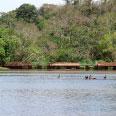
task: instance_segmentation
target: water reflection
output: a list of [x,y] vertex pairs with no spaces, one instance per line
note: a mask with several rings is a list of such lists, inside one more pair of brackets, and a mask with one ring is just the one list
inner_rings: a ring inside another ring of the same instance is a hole
[[[66,74],[60,75],[63,77],[59,79],[58,79],[56,74],[39,74],[30,74],[32,75],[26,74],[28,75],[22,73],[22,74],[17,76],[16,72],[11,74],[13,75],[10,74],[6,76],[4,75],[0,76],[0,116],[115,116],[116,114],[116,85],[116,81],[114,78],[116,75],[114,74],[109,74],[109,79],[107,80],[83,80],[84,75],[82,74],[75,74],[77,75],[71,74]],[[102,78],[103,74],[95,74],[96,77]]]

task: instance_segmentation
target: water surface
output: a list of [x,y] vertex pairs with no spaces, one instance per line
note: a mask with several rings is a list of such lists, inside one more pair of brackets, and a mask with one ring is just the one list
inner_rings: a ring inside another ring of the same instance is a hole
[[[60,78],[58,78],[59,73],[50,74],[46,73],[32,72],[6,72],[8,73],[4,72],[0,74],[0,116],[116,116],[116,74],[114,73],[97,73],[92,72],[73,74],[60,74]],[[90,74],[98,79],[96,80],[84,80],[84,76],[87,75],[91,75]],[[107,75],[107,80],[104,80],[103,78],[105,74]]]

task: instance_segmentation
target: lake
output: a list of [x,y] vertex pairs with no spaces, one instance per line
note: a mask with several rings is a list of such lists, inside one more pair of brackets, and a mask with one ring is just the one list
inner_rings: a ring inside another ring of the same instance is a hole
[[[68,73],[47,73],[35,71],[35,72],[12,71],[10,72],[0,72],[0,116],[116,116],[116,72],[83,72],[79,72],[74,74]],[[86,80],[84,79],[85,75],[91,75],[97,78],[97,80]],[[105,80],[103,79],[104,75],[106,75],[107,79]]]

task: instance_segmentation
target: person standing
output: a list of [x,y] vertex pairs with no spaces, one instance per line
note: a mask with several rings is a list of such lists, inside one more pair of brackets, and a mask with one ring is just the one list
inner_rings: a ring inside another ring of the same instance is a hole
[[107,76],[105,74],[104,78],[106,81]]

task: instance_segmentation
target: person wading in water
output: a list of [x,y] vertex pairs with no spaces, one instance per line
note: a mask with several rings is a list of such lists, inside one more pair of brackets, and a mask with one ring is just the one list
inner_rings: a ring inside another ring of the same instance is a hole
[[85,76],[85,80],[89,79],[88,78],[88,76]]
[[105,79],[108,77],[105,75],[104,78]]
[[57,78],[60,79],[60,73]]

